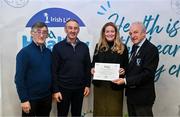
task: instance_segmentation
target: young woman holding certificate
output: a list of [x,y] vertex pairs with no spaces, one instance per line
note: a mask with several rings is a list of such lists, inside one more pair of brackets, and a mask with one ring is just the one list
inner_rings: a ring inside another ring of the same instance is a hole
[[[95,71],[95,63],[103,63],[120,64],[119,73],[120,76],[124,76],[128,62],[128,51],[126,45],[123,44],[120,38],[120,36],[117,28],[114,23],[110,22],[107,22],[103,27],[101,31],[101,33],[99,41],[96,45],[93,58],[92,65],[91,73],[94,75]],[[93,115],[96,116],[122,116],[123,100],[123,95],[124,85],[117,85],[111,81],[109,80],[97,80],[93,79],[94,89],[94,108]]]

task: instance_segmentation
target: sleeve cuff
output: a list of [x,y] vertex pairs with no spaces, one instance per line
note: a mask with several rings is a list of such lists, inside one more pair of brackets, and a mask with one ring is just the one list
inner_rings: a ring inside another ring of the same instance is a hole
[[126,86],[127,84],[126,78],[123,79],[125,83]]

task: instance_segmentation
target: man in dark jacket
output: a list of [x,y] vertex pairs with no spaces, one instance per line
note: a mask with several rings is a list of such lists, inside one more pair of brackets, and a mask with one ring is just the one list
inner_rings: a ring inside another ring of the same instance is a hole
[[48,28],[46,24],[41,22],[38,22],[33,25],[31,29],[32,43],[26,47],[20,50],[21,51],[17,54],[16,61],[16,70],[15,81],[18,94],[21,102],[22,112],[22,116],[49,116],[51,108],[51,104],[52,100],[51,95],[51,88],[52,90],[51,83],[52,78],[51,67],[52,55],[50,50],[45,46],[45,41],[48,36]]
[[64,40],[56,44],[53,48],[53,81],[54,79],[53,86],[53,96],[54,98],[57,102],[58,116],[66,116],[68,115],[70,104],[71,106],[71,115],[74,116],[81,116],[82,105],[83,99],[84,96],[88,96],[90,91],[89,92],[90,82],[90,72],[91,64],[88,46],[77,38],[77,36],[79,32],[79,25],[77,21],[73,19],[66,21],[65,30],[67,36]]
[[121,78],[114,81],[112,82],[119,84],[126,84],[126,88],[127,104],[129,116],[153,116],[152,107],[154,103],[155,99],[155,90],[154,83],[155,75],[159,60],[159,55],[157,47],[155,46],[150,42],[146,39],[146,29],[142,22],[134,22],[130,27],[130,29],[129,33],[132,41],[134,45],[133,45],[129,63],[126,76],[125,78]]

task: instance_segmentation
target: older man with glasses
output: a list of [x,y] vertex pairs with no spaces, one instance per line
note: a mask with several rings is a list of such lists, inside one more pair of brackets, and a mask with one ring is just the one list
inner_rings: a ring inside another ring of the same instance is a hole
[[36,22],[32,27],[31,29],[32,43],[26,47],[20,50],[21,51],[17,54],[16,61],[16,68],[15,81],[18,94],[21,102],[22,112],[22,116],[49,116],[51,109],[52,98],[51,97],[51,82],[52,77],[51,68],[52,57],[51,52],[45,45],[45,41],[48,36],[48,28],[46,24],[42,22]]

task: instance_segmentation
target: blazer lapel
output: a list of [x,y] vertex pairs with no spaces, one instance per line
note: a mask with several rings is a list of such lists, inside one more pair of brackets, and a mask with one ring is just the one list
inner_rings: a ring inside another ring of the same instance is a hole
[[143,50],[145,49],[148,44],[148,40],[146,39],[145,41],[139,49],[135,56],[132,60],[129,61],[129,68],[130,68],[137,65],[139,62],[139,60],[142,58],[138,58],[142,56],[140,55],[143,54]]

